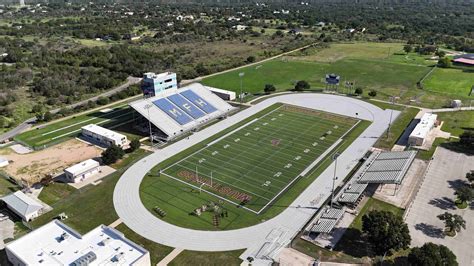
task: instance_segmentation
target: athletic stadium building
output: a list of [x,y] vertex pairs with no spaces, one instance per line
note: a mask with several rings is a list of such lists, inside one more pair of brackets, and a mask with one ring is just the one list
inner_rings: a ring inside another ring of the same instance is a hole
[[[153,125],[152,133],[154,140],[158,139],[161,141],[168,141],[176,138],[185,133],[200,127],[220,117],[224,117],[235,108],[233,107],[218,96],[211,92],[209,87],[196,83],[179,89],[168,89],[153,97],[143,99],[130,103],[130,106],[142,116],[139,119],[147,121]],[[141,127],[141,131],[148,131],[149,127],[148,123],[137,123]]]

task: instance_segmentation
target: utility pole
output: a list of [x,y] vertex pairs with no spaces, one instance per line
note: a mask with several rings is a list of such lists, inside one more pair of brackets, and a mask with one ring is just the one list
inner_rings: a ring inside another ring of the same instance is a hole
[[331,202],[330,207],[333,208],[334,195],[335,189],[335,182],[337,179],[336,173],[337,171],[337,158],[338,158],[340,154],[337,151],[333,156],[332,158],[335,163],[333,179],[332,187],[331,198]]
[[243,78],[245,74],[244,72],[240,72],[239,74],[240,82],[240,102],[242,105],[243,97]]

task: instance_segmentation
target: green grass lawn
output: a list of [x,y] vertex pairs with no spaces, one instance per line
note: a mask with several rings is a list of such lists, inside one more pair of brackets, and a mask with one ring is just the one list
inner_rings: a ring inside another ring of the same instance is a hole
[[[97,186],[89,185],[78,190],[71,192],[67,189],[60,192],[60,185],[54,185],[50,187],[46,187],[44,193],[50,194],[46,196],[40,196],[49,200],[53,209],[52,211],[44,214],[33,221],[31,225],[36,228],[45,224],[64,211],[69,218],[63,222],[81,233],[85,233],[101,224],[108,225],[119,218],[114,209],[113,202],[113,193],[115,185],[125,169],[134,162],[143,157],[149,154],[149,152],[139,149],[114,166],[121,169],[108,176],[103,178],[101,183]],[[59,195],[66,195],[60,199]]]
[[[410,123],[419,111],[419,109],[409,107],[411,108],[402,108],[402,112],[396,120],[392,123],[390,131],[387,139],[387,135],[385,132],[379,139],[374,146],[383,149],[390,150],[403,133],[405,129]],[[375,103],[375,101],[371,101],[371,103]]]
[[[298,177],[298,175],[356,124],[357,120],[350,118],[285,105],[276,110],[229,135],[215,143],[163,170],[163,174],[182,180],[197,188],[203,182],[209,185],[203,187],[203,191],[209,191],[227,199],[238,205],[244,202],[243,207],[256,212],[262,212],[274,198]],[[158,182],[148,187],[144,191],[149,196],[169,193],[161,189],[162,185]],[[170,194],[167,202],[173,202],[173,194]],[[182,202],[175,204],[184,207]],[[196,178],[196,170],[200,174]]]
[[[279,106],[269,106],[269,108],[219,133],[156,166],[143,180],[141,186],[141,197],[144,204],[151,212],[158,216],[153,210],[154,207],[158,207],[167,213],[163,220],[176,225],[201,230],[226,230],[240,228],[256,224],[262,222],[271,218],[290,206],[294,200],[307,186],[313,182],[326,167],[331,164],[330,155],[325,157],[312,171],[307,177],[301,178],[296,182],[261,214],[257,215],[247,210],[239,208],[232,204],[225,202],[220,203],[221,207],[228,211],[228,216],[221,219],[218,227],[213,226],[212,215],[210,212],[205,212],[200,216],[190,215],[195,209],[205,204],[218,201],[217,198],[204,192],[200,193],[198,189],[192,189],[190,186],[174,180],[164,175],[157,175],[158,171],[167,167],[206,146],[206,144],[234,130],[260,116],[273,110]],[[355,138],[361,134],[371,122],[361,121],[344,139],[344,141],[336,148],[341,152],[349,146]],[[157,187],[162,192],[157,192]]]
[[[437,68],[424,82],[424,89],[426,90],[438,92],[450,95],[451,96],[459,96],[464,98],[468,97],[472,87],[474,86],[474,72],[466,72],[462,70],[458,69],[450,68],[446,69],[442,68]],[[470,97],[474,100],[474,95]]]
[[185,250],[178,255],[175,259],[171,261],[170,266],[187,265],[213,265],[217,266],[222,265],[230,266],[234,265],[236,266],[241,264],[243,262],[238,258],[245,250],[240,250],[221,252],[203,252],[191,251]]
[[129,239],[134,242],[138,244],[150,252],[151,265],[155,265],[159,262],[170,253],[173,249],[172,247],[164,246],[149,240],[139,235],[134,232],[123,223],[114,228],[122,233]]
[[17,185],[6,179],[1,176],[0,177],[0,197],[7,195],[20,189]]
[[358,59],[347,59],[339,60],[333,63],[314,62],[295,60],[291,58],[287,60],[283,59],[277,59],[263,63],[260,65],[247,67],[245,68],[210,77],[203,80],[204,85],[211,86],[234,91],[240,91],[240,86],[239,73],[244,71],[243,84],[243,92],[258,93],[262,92],[265,84],[272,84],[280,91],[286,90],[294,88],[294,84],[299,80],[305,80],[309,82],[313,88],[325,88],[324,78],[327,73],[336,73],[341,76],[342,81],[346,80],[355,82],[356,86],[368,87],[376,89],[381,88],[391,88],[406,89],[413,88],[418,80],[430,69],[428,67],[396,63],[385,61]]
[[457,111],[455,112],[449,112],[437,113],[438,117],[438,120],[444,121],[442,128],[443,131],[450,132],[452,135],[457,136],[461,135],[465,130],[474,130],[474,111]]

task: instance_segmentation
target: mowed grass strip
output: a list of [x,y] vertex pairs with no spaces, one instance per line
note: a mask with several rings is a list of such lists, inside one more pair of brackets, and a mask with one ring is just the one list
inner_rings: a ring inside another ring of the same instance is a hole
[[261,118],[213,144],[165,169],[165,174],[178,178],[196,187],[206,184],[201,188],[238,204],[246,200],[245,206],[257,212],[261,210],[301,174],[300,173],[329,148],[356,123],[355,119],[343,118],[325,113],[285,106]]

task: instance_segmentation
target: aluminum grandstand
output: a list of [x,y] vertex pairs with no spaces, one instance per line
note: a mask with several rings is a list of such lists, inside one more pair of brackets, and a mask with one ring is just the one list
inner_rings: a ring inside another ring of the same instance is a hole
[[[153,97],[140,100],[130,103],[130,106],[140,114],[142,118],[154,125],[153,132],[153,139],[157,138],[163,141],[168,141],[208,123],[217,118],[225,116],[235,108],[211,92],[209,87],[196,83],[179,89],[169,89],[164,91]],[[148,126],[145,122],[142,126],[143,131],[148,131]]]
[[371,154],[364,163],[338,193],[334,198],[334,203],[339,203],[354,208],[360,201],[364,192],[369,184],[391,184],[400,185],[404,178],[417,153],[416,151],[388,152],[384,152],[376,151]]

